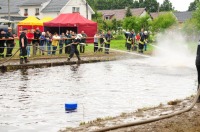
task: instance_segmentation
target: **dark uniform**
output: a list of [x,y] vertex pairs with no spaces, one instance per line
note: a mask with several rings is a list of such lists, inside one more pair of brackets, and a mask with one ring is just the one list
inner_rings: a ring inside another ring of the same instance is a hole
[[146,43],[146,37],[144,33],[142,31],[140,34],[139,47],[139,53],[143,53],[144,44]]
[[78,51],[77,47],[78,45],[81,41],[81,39],[77,38],[75,39],[74,39],[71,45],[71,50],[70,54],[68,58],[68,60],[69,62],[72,57],[73,57],[74,53],[75,53],[79,61],[81,60],[80,57],[79,51]]
[[37,48],[40,42],[39,37],[40,39],[41,34],[39,30],[36,30],[34,33],[34,40],[32,41],[33,47],[33,55],[36,55],[37,51],[38,48]]
[[110,44],[111,38],[112,40],[112,35],[110,34],[106,34],[105,39],[106,40],[105,43],[105,54],[109,54]]
[[131,35],[129,35],[126,42],[127,50],[130,51],[131,50],[132,40]]
[[[196,61],[196,65],[198,76],[198,87],[199,89],[200,79],[200,39],[198,45],[197,50]],[[200,98],[199,96],[198,102],[200,102]]]
[[[25,63],[29,62],[27,59],[27,50],[28,40],[25,32],[22,32],[20,36],[19,42],[20,46],[20,64],[23,64],[23,59],[25,62]],[[22,38],[24,41],[24,45],[22,48],[22,41],[21,43]],[[25,28],[24,30],[26,30]]]
[[65,54],[70,54],[71,47],[68,45],[72,43],[72,41],[71,37],[72,37],[70,33],[68,33],[67,32],[66,37],[67,38],[65,42],[66,46],[65,49]]
[[14,44],[14,38],[12,33],[11,32],[7,32],[6,36],[7,38],[11,38],[13,39],[9,40],[6,41],[7,47],[6,57],[11,57],[12,56],[12,52],[15,45]]
[[[5,40],[0,40],[0,57],[3,58],[4,58],[4,50],[5,44]],[[3,31],[4,30],[0,29],[0,39],[6,38],[6,34],[2,33]]]

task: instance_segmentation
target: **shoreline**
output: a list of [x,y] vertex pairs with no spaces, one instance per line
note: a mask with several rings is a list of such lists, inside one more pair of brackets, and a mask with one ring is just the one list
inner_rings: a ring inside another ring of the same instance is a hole
[[[194,95],[191,96],[186,98],[182,100],[178,100],[170,101],[166,104],[165,105],[161,104],[155,107],[144,108],[140,108],[135,111],[136,112],[128,113],[122,113],[121,115],[113,117],[98,118],[95,120],[90,121],[86,122],[81,122],[79,126],[78,127],[70,128],[69,127],[62,130],[59,130],[59,132],[86,132],[95,131],[106,127],[110,127],[136,121],[141,121],[149,119],[166,115],[182,110],[191,105],[194,99]],[[189,129],[192,132],[195,130],[200,130],[200,105],[198,102],[190,111],[165,119],[153,122],[140,125],[136,125],[134,126],[108,131],[111,132],[153,132],[151,131],[158,132],[170,132],[175,131],[180,132],[178,131],[188,132]],[[183,125],[184,123],[188,125]]]

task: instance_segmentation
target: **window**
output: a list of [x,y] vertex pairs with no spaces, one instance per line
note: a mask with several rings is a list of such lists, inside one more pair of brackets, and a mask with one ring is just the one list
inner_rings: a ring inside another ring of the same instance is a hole
[[35,14],[36,16],[39,15],[39,8],[35,8]]
[[110,16],[105,16],[105,20],[110,20]]
[[24,16],[28,16],[28,9],[24,9]]
[[80,8],[78,7],[72,7],[72,12],[79,12],[80,10]]

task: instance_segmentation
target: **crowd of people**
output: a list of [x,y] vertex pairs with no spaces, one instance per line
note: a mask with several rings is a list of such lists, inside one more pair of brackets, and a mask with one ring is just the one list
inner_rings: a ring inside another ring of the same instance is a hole
[[125,45],[127,49],[127,51],[129,51],[130,52],[132,48],[132,51],[137,51],[137,49],[139,53],[144,53],[142,52],[147,50],[147,48],[148,32],[146,31],[143,30],[145,29],[141,29],[141,32],[136,34],[134,31],[135,30],[133,30],[129,32],[125,32],[126,41]]
[[[40,31],[39,28],[35,28],[37,29],[32,29],[30,30],[24,29],[20,32],[19,43],[21,49],[20,52],[20,64],[23,64],[23,59],[25,63],[30,62],[27,58],[31,56],[31,52],[30,51],[32,45],[32,55],[34,56],[39,53],[41,55],[55,55],[57,50],[59,54],[69,54],[68,61],[73,57],[73,54],[76,54],[78,60],[82,60],[80,58],[79,52],[83,53],[85,52],[85,48],[87,36],[87,35],[83,30],[80,34],[76,34],[74,31],[68,30],[66,30],[65,34],[64,32],[59,35],[58,33],[51,34],[49,31],[43,32]],[[141,28],[141,32],[137,34],[133,30],[129,32],[125,32],[126,42],[126,47],[129,52],[132,48],[133,51],[137,51],[137,48],[139,53],[143,53],[143,50],[147,50],[147,45],[148,33],[142,29]],[[12,56],[12,52],[15,45],[14,37],[15,39],[16,35],[12,33],[12,29],[8,27],[8,32],[4,32],[4,30],[0,29],[0,57],[4,58],[4,56],[8,57]],[[94,40],[94,52],[103,52],[103,50],[105,54],[109,54],[110,44],[113,37],[110,30],[106,32],[108,33],[104,33],[104,31],[99,32],[101,33],[96,32],[93,38]],[[5,56],[4,54],[4,48],[7,47],[7,51]],[[78,44],[80,48],[78,51]],[[64,53],[63,51],[64,48]]]

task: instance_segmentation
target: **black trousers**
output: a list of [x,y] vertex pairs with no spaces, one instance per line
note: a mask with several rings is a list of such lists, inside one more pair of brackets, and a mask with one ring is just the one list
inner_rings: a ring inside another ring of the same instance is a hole
[[7,43],[7,50],[6,55],[7,57],[12,56],[12,52],[14,47],[14,43]]
[[139,43],[139,52],[142,53],[143,53],[144,44]]
[[127,50],[130,51],[131,49],[131,43],[127,43],[126,46],[127,46]]
[[23,58],[21,59],[26,58],[27,58],[27,46],[23,46],[25,47],[21,47],[20,52],[20,58]]
[[5,45],[4,47],[4,42],[0,42],[0,56],[4,56],[4,49]]
[[80,44],[80,53],[84,53],[85,51],[85,45]]
[[98,50],[98,43],[94,42],[94,52],[97,52]]
[[[65,46],[65,54],[70,54],[70,51],[71,51],[71,46],[69,46],[69,44],[66,44],[66,46]],[[68,46],[67,46],[68,45]]]
[[74,54],[75,53],[78,59],[79,57],[79,52],[77,48],[77,45],[72,44],[71,46],[71,50],[70,53],[69,58],[72,58]]

